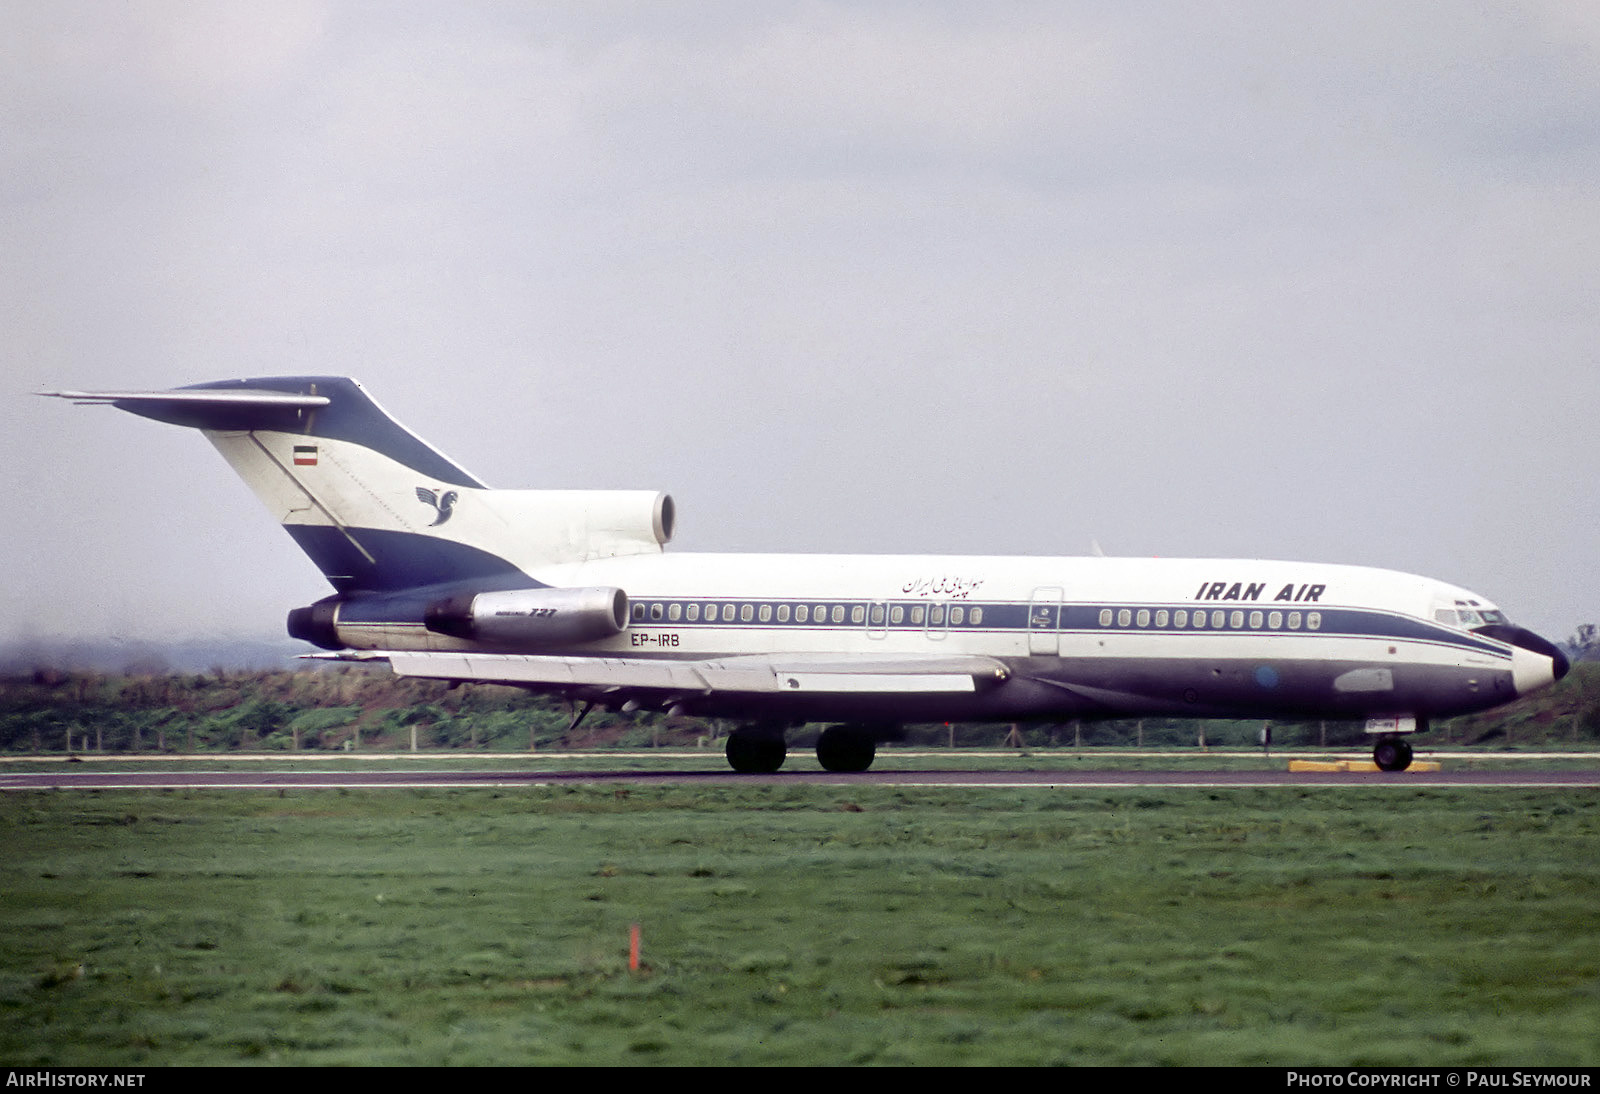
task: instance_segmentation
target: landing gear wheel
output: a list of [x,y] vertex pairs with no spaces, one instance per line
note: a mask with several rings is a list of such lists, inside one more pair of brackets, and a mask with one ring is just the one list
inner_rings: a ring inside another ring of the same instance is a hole
[[767,735],[746,731],[736,731],[729,736],[726,748],[726,757],[731,767],[737,772],[743,774],[770,774],[779,771],[786,758],[786,745],[781,735]]
[[1387,772],[1405,771],[1411,764],[1413,757],[1413,747],[1404,740],[1396,738],[1385,738],[1376,742],[1373,755],[1374,761],[1380,770]]
[[827,729],[820,735],[816,747],[816,754],[819,762],[824,769],[834,772],[862,772],[870,767],[875,757],[875,742],[871,734],[857,727],[845,726],[834,726]]

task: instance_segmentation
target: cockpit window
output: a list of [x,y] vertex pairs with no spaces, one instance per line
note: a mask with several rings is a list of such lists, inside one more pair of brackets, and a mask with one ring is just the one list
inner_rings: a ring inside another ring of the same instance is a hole
[[1493,624],[1503,624],[1507,622],[1506,616],[1499,610],[1484,606],[1476,601],[1457,601],[1454,608],[1441,607],[1435,610],[1434,617],[1437,622],[1450,626],[1455,626],[1467,629]]

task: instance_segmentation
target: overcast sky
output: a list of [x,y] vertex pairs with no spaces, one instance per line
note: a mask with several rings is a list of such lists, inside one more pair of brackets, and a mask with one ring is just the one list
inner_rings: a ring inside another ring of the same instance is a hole
[[665,488],[679,501],[678,550],[1088,554],[1289,558],[1386,566],[1465,584],[1554,639],[1599,616],[1600,7],[1568,0],[1491,3],[604,3],[85,2],[0,2],[0,254],[7,381],[0,444],[21,504],[5,524],[3,639],[56,636],[281,635],[285,612],[330,590],[198,434],[28,394],[47,387],[140,388],[281,373],[355,375],[399,418],[493,486]]

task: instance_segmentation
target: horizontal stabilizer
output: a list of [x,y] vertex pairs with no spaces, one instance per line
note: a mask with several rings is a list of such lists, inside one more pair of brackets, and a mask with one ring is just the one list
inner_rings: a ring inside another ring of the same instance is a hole
[[326,395],[245,388],[214,389],[182,388],[163,391],[123,391],[103,392],[55,391],[39,392],[43,396],[67,399],[78,405],[110,405],[137,415],[173,424],[210,430],[245,430],[265,428],[295,431],[304,413],[328,406],[331,401]]

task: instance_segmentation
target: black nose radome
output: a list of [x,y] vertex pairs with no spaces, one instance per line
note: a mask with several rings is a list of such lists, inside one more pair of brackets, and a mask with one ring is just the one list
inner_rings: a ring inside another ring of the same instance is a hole
[[1474,632],[1527,650],[1551,658],[1554,677],[1558,681],[1569,673],[1570,661],[1561,649],[1546,639],[1525,628],[1510,624],[1491,624],[1475,628]]

